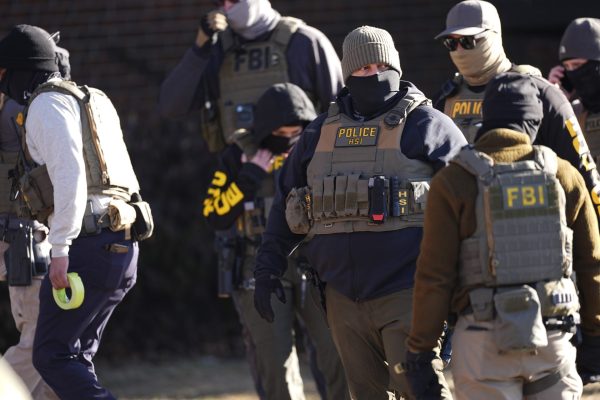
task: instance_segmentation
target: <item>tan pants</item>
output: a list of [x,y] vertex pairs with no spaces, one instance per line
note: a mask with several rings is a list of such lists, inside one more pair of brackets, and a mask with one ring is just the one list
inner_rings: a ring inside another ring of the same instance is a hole
[[[489,400],[502,399],[511,400],[525,398],[529,400],[577,399],[581,398],[583,387],[575,366],[576,349],[569,341],[573,335],[554,330],[548,332],[548,346],[540,349],[536,355],[526,354],[499,354],[493,338],[493,322],[476,322],[472,315],[460,316],[455,329],[453,339],[453,355],[451,365],[457,399],[484,399]],[[567,374],[557,383],[536,394],[523,397],[523,384],[543,378],[554,372],[560,366],[566,366]]]
[[[34,400],[58,400],[58,398],[52,390],[43,380],[32,364],[32,354],[33,344],[39,309],[39,294],[41,283],[41,276],[39,279],[33,278],[31,286],[9,286],[9,292],[11,305],[11,309],[17,330],[21,333],[19,341],[17,344],[8,348],[4,355],[4,359],[20,377],[27,387],[31,394]],[[4,253],[9,246],[4,242],[0,240],[0,276],[5,276]]]
[[[404,290],[372,300],[355,302],[328,286],[326,287],[327,315],[332,334],[343,364],[352,398],[356,400],[388,400],[389,396],[388,392],[394,392],[412,400],[407,380],[400,368],[393,368],[405,360],[406,347],[405,341],[409,333],[412,313],[412,289]],[[443,386],[442,399],[451,399],[452,397],[442,372],[442,361],[438,358],[433,362],[438,372],[438,380]]]

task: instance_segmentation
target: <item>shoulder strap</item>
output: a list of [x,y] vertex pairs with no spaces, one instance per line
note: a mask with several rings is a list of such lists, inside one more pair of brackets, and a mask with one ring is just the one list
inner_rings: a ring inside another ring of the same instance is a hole
[[534,153],[534,159],[542,168],[545,173],[555,176],[557,172],[558,166],[558,157],[554,151],[547,147],[538,145],[533,145]]
[[434,97],[433,105],[436,109],[440,109],[440,103],[444,102],[448,97],[455,95],[458,91],[463,81],[463,77],[457,71],[454,76],[446,81],[442,86],[438,92]]
[[510,71],[525,75],[528,75],[541,77],[542,75],[541,71],[538,68],[531,65],[524,64],[520,65],[513,64],[510,69]]
[[484,153],[476,150],[469,145],[466,145],[450,162],[458,165],[482,181],[486,184],[490,183],[494,175],[494,168],[495,162],[491,157]]
[[272,36],[272,40],[286,48],[292,35],[297,31],[300,26],[305,25],[304,21],[300,19],[292,17],[281,17],[281,18]]
[[392,127],[399,125],[413,110],[422,105],[431,105],[431,100],[422,94],[418,93],[411,93],[403,97],[384,117],[384,123],[389,126]]

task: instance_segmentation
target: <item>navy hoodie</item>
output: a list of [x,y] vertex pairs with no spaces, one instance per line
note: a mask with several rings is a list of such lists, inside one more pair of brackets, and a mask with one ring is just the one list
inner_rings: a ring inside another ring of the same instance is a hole
[[[422,236],[422,228],[407,228],[396,231],[340,233],[327,235],[316,235],[306,243],[303,251],[323,281],[339,292],[356,301],[378,298],[413,286],[416,261]],[[319,139],[321,128],[327,116],[322,114],[308,126],[288,158],[280,173],[276,197],[267,221],[267,225],[258,254],[255,278],[260,279],[270,275],[282,276],[287,265],[286,256],[304,237],[291,232],[285,219],[285,199],[291,188],[307,186],[306,169],[312,158]],[[449,117],[429,106],[421,105],[411,112],[407,118],[401,141],[402,152],[409,158],[428,162],[436,171],[443,167],[467,144],[463,135]],[[345,88],[336,100],[341,112],[355,119],[360,118],[353,114],[349,92]],[[395,96],[396,102],[409,93],[421,93],[411,82],[401,81],[400,93]],[[387,107],[379,115],[392,108]]]

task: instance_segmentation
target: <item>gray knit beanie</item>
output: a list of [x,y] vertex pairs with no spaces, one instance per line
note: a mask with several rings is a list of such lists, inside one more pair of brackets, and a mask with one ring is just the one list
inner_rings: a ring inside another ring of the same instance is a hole
[[586,59],[600,61],[600,19],[592,18],[578,18],[571,22],[565,31],[561,40],[559,50],[559,60],[562,61],[573,58],[584,58]]
[[344,82],[349,78],[354,71],[366,65],[373,63],[382,63],[388,65],[402,76],[399,54],[395,47],[393,40],[390,34],[385,30],[369,26],[361,26],[350,32],[345,38],[343,44],[343,55],[341,63]]

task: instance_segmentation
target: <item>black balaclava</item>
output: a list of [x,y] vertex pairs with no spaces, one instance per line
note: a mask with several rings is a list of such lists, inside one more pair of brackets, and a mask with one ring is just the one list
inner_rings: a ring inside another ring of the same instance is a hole
[[390,69],[373,75],[365,77],[349,76],[345,82],[351,96],[353,106],[356,112],[365,117],[372,116],[385,107],[387,101],[396,95],[400,88],[400,75],[397,70]]
[[294,126],[299,125],[304,127],[317,116],[313,104],[310,100],[305,92],[299,87],[290,83],[279,83],[273,85],[266,90],[257,101],[255,109],[255,122],[253,134],[261,147],[266,148],[274,154],[279,154],[287,152],[299,138],[299,135],[292,138],[283,137],[272,135],[272,132],[283,126]]
[[4,78],[0,82],[0,90],[20,104],[25,105],[34,89],[40,84],[55,76],[60,77],[57,61],[56,46],[50,34],[39,27],[24,24],[15,26],[5,37],[0,40],[0,68],[7,68]]
[[36,87],[52,78],[57,78],[61,76],[59,72],[38,71],[14,69],[8,69],[4,77],[0,82],[0,91],[17,102],[22,105],[26,105],[32,93]]
[[504,128],[515,130],[529,136],[533,144],[543,117],[543,110],[542,103],[539,97],[539,90],[531,76],[508,72],[498,75],[489,82],[486,88],[482,104],[482,124],[477,133],[475,142],[491,129]]
[[571,82],[578,96],[586,109],[592,112],[600,112],[600,61],[590,60],[573,71],[566,71],[566,75]]

